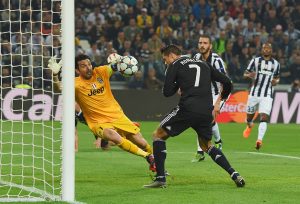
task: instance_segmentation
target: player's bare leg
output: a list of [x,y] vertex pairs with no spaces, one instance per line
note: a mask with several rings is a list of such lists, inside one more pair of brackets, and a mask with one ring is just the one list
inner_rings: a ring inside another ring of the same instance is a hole
[[256,114],[252,113],[254,114],[247,114],[247,124],[246,128],[243,132],[243,136],[244,138],[248,138],[249,137],[251,132],[254,125],[253,123],[254,119],[254,115]]
[[258,151],[260,149],[262,145],[262,141],[266,132],[267,128],[267,123],[269,119],[269,116],[268,115],[264,113],[260,113],[260,121],[258,129],[258,136],[255,147]]
[[121,137],[121,135],[113,129],[108,128],[104,128],[103,130],[103,134],[102,136],[105,140],[114,142],[117,145],[122,149],[136,155],[141,156],[145,158],[150,154],[141,149],[136,145],[129,140],[128,140],[125,138]]

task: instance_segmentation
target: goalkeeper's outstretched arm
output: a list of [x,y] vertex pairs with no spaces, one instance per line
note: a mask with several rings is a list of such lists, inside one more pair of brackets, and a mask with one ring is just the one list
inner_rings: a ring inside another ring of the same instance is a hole
[[61,82],[60,82],[58,78],[58,74],[60,70],[62,65],[62,61],[60,60],[57,64],[56,60],[56,56],[54,56],[50,58],[48,62],[48,68],[50,68],[52,72],[53,76],[53,83],[54,91],[57,92],[62,92]]

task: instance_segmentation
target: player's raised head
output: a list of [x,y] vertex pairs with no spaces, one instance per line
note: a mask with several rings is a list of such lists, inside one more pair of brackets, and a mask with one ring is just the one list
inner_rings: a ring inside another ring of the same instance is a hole
[[272,47],[271,43],[264,43],[262,46],[262,55],[265,57],[271,57],[272,55]]
[[180,48],[178,46],[171,44],[172,45],[168,45],[162,48],[161,49],[161,53],[163,57],[163,59],[166,64],[170,64],[176,60],[176,59],[180,57],[182,52]]
[[75,61],[75,68],[78,69],[79,69],[80,63],[79,62],[86,60],[90,62],[91,64],[91,60],[89,56],[84,54],[80,54],[76,56]]
[[93,76],[92,75],[93,67],[90,59],[89,56],[83,54],[79,54],[75,59],[75,63],[76,73],[81,77],[88,80],[89,79]]
[[211,37],[208,35],[204,34],[200,36],[198,42],[198,48],[201,54],[205,54],[209,52],[210,52],[210,51],[212,48],[212,44]]

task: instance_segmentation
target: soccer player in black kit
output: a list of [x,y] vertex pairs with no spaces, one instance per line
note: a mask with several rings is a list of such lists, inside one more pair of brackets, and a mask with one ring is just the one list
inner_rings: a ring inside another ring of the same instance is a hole
[[168,97],[174,95],[180,89],[181,95],[178,106],[171,111],[161,122],[159,127],[155,130],[153,137],[153,147],[157,173],[153,182],[143,187],[148,188],[162,188],[166,187],[165,163],[166,155],[166,141],[170,136],[173,137],[178,135],[190,127],[194,129],[198,136],[201,148],[220,166],[229,173],[232,179],[238,187],[243,187],[245,183],[244,179],[231,166],[222,151],[214,146],[211,141],[212,135],[212,114],[213,106],[211,88],[211,80],[220,82],[223,86],[221,97],[216,103],[219,103],[227,98],[232,89],[232,84],[229,78],[205,62],[200,60],[190,58],[181,56],[181,51],[176,45],[169,45],[161,49],[162,56],[164,61],[167,66],[165,83],[163,89],[164,96]]

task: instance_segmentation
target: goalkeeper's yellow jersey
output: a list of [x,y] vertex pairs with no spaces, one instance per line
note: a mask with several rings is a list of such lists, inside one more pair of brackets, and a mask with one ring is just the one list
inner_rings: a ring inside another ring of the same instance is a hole
[[80,77],[75,77],[75,100],[80,106],[84,114],[84,116],[89,126],[95,123],[105,123],[114,121],[118,119],[124,115],[123,110],[115,99],[112,93],[110,85],[109,79],[113,72],[110,66],[106,65],[104,66],[96,67],[93,71],[91,79],[87,80]]

